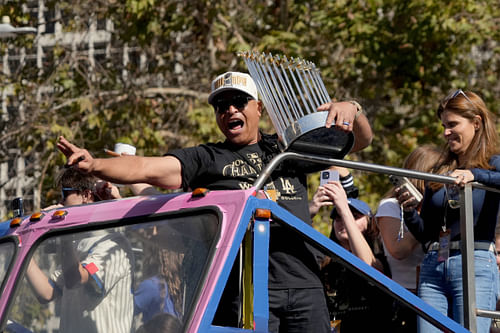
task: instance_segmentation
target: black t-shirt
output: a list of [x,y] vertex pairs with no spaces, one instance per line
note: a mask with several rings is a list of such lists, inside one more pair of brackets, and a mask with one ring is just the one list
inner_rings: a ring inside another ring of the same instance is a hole
[[[199,146],[171,151],[167,154],[175,157],[182,163],[182,186],[184,190],[202,187],[214,190],[247,189],[251,187],[269,161],[279,153],[276,135],[270,135],[262,134],[262,138],[258,143],[241,147],[233,145],[227,141],[213,144],[204,144]],[[290,288],[311,288],[323,287],[318,277],[319,268],[313,255],[304,242],[296,233],[288,228],[272,222],[270,238],[269,288],[273,289]],[[320,170],[321,166],[312,167],[299,161],[284,161],[271,175],[264,185],[269,189],[275,189],[277,194],[277,203],[305,222],[311,224],[308,207],[307,184],[306,172],[312,172]]]

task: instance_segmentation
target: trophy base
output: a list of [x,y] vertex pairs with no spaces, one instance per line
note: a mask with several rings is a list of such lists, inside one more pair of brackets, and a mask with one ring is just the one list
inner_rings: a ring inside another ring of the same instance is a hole
[[283,146],[283,150],[292,152],[312,154],[330,158],[341,159],[352,149],[354,142],[354,136],[352,132],[344,132],[334,127],[326,128],[325,124],[328,113],[327,111],[323,111],[307,115],[296,121],[285,129],[285,133],[281,137],[281,142]]

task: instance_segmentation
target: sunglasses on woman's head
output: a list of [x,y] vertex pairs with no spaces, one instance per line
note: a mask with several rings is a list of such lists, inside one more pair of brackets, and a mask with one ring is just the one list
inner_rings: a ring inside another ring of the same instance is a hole
[[459,89],[454,92],[453,92],[444,99],[447,101],[448,101],[452,99],[457,97],[459,95],[463,95],[465,99],[471,103],[473,103],[465,93],[462,89]]
[[224,113],[228,110],[230,106],[233,106],[239,110],[244,109],[247,105],[249,101],[255,99],[250,96],[246,95],[236,95],[226,98],[222,98],[214,101],[213,105],[215,110],[215,112],[220,114]]

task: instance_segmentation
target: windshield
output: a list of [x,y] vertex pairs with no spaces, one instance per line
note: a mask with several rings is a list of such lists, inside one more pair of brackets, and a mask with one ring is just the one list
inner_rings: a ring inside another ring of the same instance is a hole
[[4,280],[7,274],[11,263],[14,256],[15,249],[15,245],[13,241],[9,241],[0,244],[0,286],[4,284]]
[[218,217],[212,212],[198,211],[187,215],[161,218],[151,222],[55,236],[42,241],[34,252],[8,317],[7,331],[16,332],[27,329],[34,332],[151,332],[153,328],[163,327],[170,332],[181,332],[197,296],[197,290],[205,269],[210,262],[219,228]]

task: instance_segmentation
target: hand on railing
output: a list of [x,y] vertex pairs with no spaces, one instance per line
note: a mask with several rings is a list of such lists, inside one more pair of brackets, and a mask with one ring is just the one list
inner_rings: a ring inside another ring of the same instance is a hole
[[453,171],[445,175],[447,175],[456,178],[455,183],[460,186],[464,186],[466,183],[474,181],[474,176],[470,170],[462,169],[457,169]]

